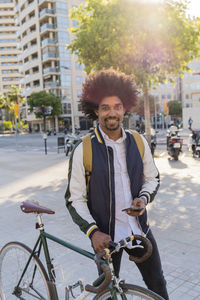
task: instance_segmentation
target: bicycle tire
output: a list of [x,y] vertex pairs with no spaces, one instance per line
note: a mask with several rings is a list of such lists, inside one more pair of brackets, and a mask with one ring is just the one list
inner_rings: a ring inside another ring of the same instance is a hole
[[[118,293],[117,294],[117,299],[124,299],[131,300],[131,299],[138,300],[164,300],[162,297],[147,289],[136,285],[128,284],[120,284],[121,289],[122,287],[123,292],[123,294],[122,294]],[[111,297],[111,293],[109,289],[106,289],[106,290],[99,294],[94,297],[94,300],[105,300],[112,299]],[[125,297],[123,298],[123,295],[124,294]]]
[[[12,294],[14,289],[18,282],[24,268],[32,251],[31,249],[24,244],[19,242],[10,242],[3,247],[0,252],[0,295],[2,300],[19,299],[19,298]],[[42,263],[38,257],[35,254],[32,258],[20,285],[21,293],[21,298],[28,300],[38,299],[53,300],[51,288],[49,281],[48,276]],[[35,266],[37,267],[32,287],[29,285],[31,284],[33,271]],[[43,299],[41,295],[45,297]]]

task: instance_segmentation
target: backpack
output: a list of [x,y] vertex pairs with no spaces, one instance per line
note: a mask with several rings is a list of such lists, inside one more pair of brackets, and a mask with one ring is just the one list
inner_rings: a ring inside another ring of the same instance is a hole
[[[89,190],[89,186],[90,178],[92,170],[92,153],[91,134],[89,133],[82,138],[83,146],[83,163],[85,170],[86,181],[86,185],[87,193]],[[144,144],[142,138],[138,132],[134,130],[129,130],[132,134],[136,143],[137,146],[140,153],[141,158],[143,159],[144,153]]]

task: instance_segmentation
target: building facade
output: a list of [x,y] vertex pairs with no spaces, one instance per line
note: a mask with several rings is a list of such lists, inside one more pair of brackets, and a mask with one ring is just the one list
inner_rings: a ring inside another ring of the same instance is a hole
[[[18,35],[19,46],[22,51],[20,58],[21,64],[20,70],[24,77],[21,82],[24,89],[24,95],[26,98],[33,92],[37,92],[43,90],[54,93],[57,97],[61,97],[62,101],[62,109],[63,113],[56,123],[56,130],[60,127],[73,128],[80,127],[84,129],[89,126],[86,120],[82,115],[78,102],[83,82],[86,76],[83,70],[83,67],[78,64],[77,58],[66,49],[66,45],[69,44],[72,38],[67,29],[74,25],[69,17],[69,10],[74,6],[80,4],[80,0],[25,0],[17,0],[17,13],[18,11],[17,23],[20,28]],[[42,130],[42,123],[35,118],[33,113],[30,113],[27,109],[27,121],[32,124],[34,130]],[[47,128],[52,126],[49,121]]]
[[[162,84],[158,86],[155,90],[152,90],[151,94],[154,95],[156,103],[158,103],[160,107],[160,111],[164,112],[164,107],[167,102],[171,100],[178,100],[178,102],[182,104],[182,114],[183,128],[188,129],[188,121],[190,117],[193,121],[192,128],[200,130],[200,117],[199,119],[200,111],[200,58],[199,58],[192,61],[189,65],[191,72],[184,73],[184,77],[176,79],[176,84],[174,85],[170,83],[166,84]],[[170,120],[165,120],[167,124]]]
[[[14,0],[0,0],[0,92],[4,97],[12,86],[19,87],[22,76],[19,71],[19,67],[18,56],[20,52],[17,45],[17,31],[18,29],[15,23],[15,5]],[[3,120],[5,116],[2,109],[0,119]]]
[[183,78],[182,79],[182,97],[183,117],[183,124],[184,128],[188,128],[188,121],[190,117],[193,121],[192,126],[193,129],[197,129],[200,130],[200,58],[197,59],[192,61],[189,66],[191,68],[192,72],[188,73],[185,73]]

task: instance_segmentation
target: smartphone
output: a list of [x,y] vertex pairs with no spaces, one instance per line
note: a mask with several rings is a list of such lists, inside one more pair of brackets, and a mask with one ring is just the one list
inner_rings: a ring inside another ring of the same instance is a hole
[[134,211],[141,211],[145,208],[138,206],[134,206],[136,207],[131,207],[123,209],[121,210],[124,211],[129,211],[127,210]]

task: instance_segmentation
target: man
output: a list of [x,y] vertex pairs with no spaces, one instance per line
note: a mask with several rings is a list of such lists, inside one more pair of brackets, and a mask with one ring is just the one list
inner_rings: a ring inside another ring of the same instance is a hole
[[188,126],[189,130],[192,130],[192,126],[193,120],[192,121],[191,116],[188,121],[189,128]]
[[[139,234],[147,236],[153,245],[153,253],[145,262],[136,264],[142,275],[147,287],[162,296],[163,298],[168,299],[165,280],[163,274],[159,255],[156,243],[147,221],[146,205],[153,200],[159,186],[159,175],[154,163],[149,146],[144,138],[142,137],[145,149],[143,158],[141,158],[140,153],[133,136],[129,130],[125,131],[122,126],[124,114],[129,111],[136,105],[138,92],[132,77],[112,70],[108,70],[94,73],[88,78],[83,86],[81,101],[83,111],[89,118],[94,120],[98,119],[98,124],[91,137],[92,147],[92,171],[89,184],[89,190],[87,194],[86,188],[85,171],[83,163],[83,147],[81,141],[76,147],[71,156],[69,168],[68,185],[66,193],[66,203],[70,213],[74,221],[80,228],[91,239],[94,250],[98,252],[102,250],[108,246],[108,242],[112,240],[116,242],[132,234]],[[123,252],[121,251],[112,257],[116,274],[119,275],[121,257]],[[143,210],[139,212],[131,212],[129,209],[127,213],[121,210],[133,206],[140,206]],[[125,250],[130,254],[131,251]]]

